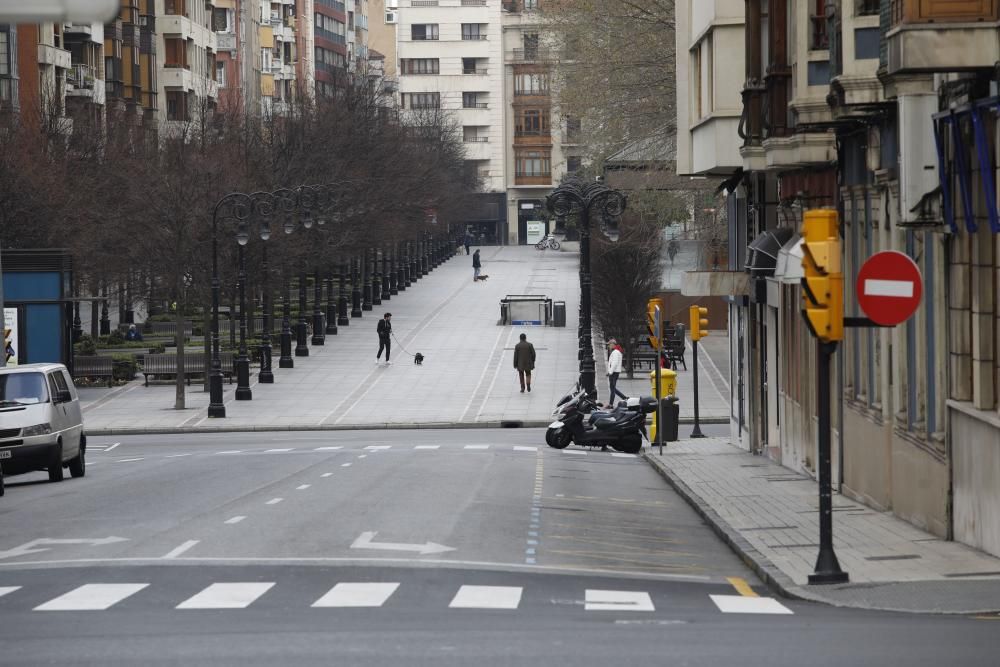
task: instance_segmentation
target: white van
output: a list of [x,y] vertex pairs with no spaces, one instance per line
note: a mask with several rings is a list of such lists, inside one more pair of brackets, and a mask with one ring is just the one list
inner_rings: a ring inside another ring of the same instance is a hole
[[77,393],[69,373],[63,364],[27,364],[14,367],[0,368],[0,462],[6,475],[23,473],[35,470],[47,470],[50,481],[62,481],[64,468],[68,467],[73,477],[82,477],[85,473],[86,437],[83,432],[82,414]]

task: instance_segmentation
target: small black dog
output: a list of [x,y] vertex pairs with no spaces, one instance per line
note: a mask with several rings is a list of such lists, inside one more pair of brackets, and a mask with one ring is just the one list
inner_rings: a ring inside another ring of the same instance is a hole
[[486,281],[489,277],[488,275],[484,274],[481,275],[476,277],[475,276],[475,281]]
[[424,359],[424,355],[420,354],[422,353],[417,352],[414,356],[414,363],[417,365],[422,365],[422,363]]

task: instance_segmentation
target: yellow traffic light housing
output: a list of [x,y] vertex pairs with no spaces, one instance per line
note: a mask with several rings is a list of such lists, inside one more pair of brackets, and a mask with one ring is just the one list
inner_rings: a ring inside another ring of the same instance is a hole
[[803,314],[812,334],[824,342],[834,342],[843,340],[843,275],[841,269],[841,243],[839,233],[839,216],[835,210],[821,209],[805,212],[802,232],[803,266],[804,276],[801,282],[803,294]]
[[647,334],[650,345],[654,348],[659,348],[659,337],[661,332],[657,331],[655,310],[659,306],[661,317],[664,312],[664,303],[662,298],[650,298],[647,303]]
[[697,341],[708,335],[708,308],[693,305],[689,307],[690,329],[690,336],[692,341]]

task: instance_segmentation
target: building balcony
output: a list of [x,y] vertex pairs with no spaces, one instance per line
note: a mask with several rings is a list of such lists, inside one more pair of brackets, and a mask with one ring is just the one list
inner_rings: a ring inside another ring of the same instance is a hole
[[215,33],[200,25],[185,16],[177,15],[165,15],[158,18],[158,23],[157,27],[160,34],[171,37],[179,37],[186,40],[192,40],[197,47],[216,49],[217,41]]
[[44,44],[38,44],[37,53],[37,59],[39,64],[51,65],[63,69],[69,69],[71,66],[71,55],[69,51]]
[[964,2],[928,2],[924,0],[890,0],[891,26],[887,36],[887,70],[889,74],[903,74],[966,71],[981,69],[991,69],[1000,58],[1000,0],[971,0]]
[[463,142],[465,153],[465,159],[470,160],[488,160],[494,157],[493,155],[494,149],[490,142],[488,137],[476,137],[472,140]]
[[158,74],[159,80],[163,87],[169,89],[179,89],[187,91],[194,90],[194,76],[190,70],[185,67],[178,65],[171,65],[169,64],[163,67]]
[[836,134],[832,132],[802,132],[783,137],[777,137],[764,140],[762,145],[765,155],[765,162],[767,170],[780,171],[813,167],[828,167],[837,161]]
[[84,64],[73,64],[66,74],[66,96],[89,97],[93,97],[95,89],[95,70],[92,66]]
[[528,174],[515,174],[515,185],[520,186],[552,186],[552,175],[550,171],[546,173],[526,175]]
[[487,102],[475,102],[473,103],[463,103],[462,110],[486,110],[490,107]]
[[217,51],[222,52],[232,52],[237,50],[237,41],[235,32],[222,32],[220,33],[216,33]]
[[515,131],[514,138],[514,146],[552,146],[552,137],[551,132],[533,132]]
[[478,67],[476,68],[464,68],[462,72],[464,76],[465,75],[471,75],[484,76],[488,75],[488,68],[482,67]]
[[[541,3],[540,0],[503,0],[502,5],[503,10],[510,13],[517,13],[539,11]],[[464,5],[466,0],[462,0]]]
[[690,130],[689,159],[691,174],[708,175],[727,175],[737,168],[742,166],[742,159],[738,149],[741,143],[738,132],[739,115],[717,112],[697,122]]
[[530,48],[526,49],[522,48],[514,49],[507,54],[507,60],[513,62],[545,62],[555,60],[556,53],[547,48],[540,48]]

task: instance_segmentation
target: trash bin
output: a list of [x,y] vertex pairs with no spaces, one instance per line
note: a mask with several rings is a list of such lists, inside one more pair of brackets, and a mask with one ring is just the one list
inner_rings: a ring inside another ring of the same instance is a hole
[[555,301],[553,304],[553,327],[566,327],[566,306],[565,301]]
[[[659,369],[662,397],[676,395],[676,379],[677,373],[669,369]],[[656,371],[652,371],[649,375],[651,384],[651,392],[655,397],[662,398],[656,395]]]
[[[662,399],[662,410],[664,421],[664,441],[676,441],[678,436],[679,407],[676,395],[676,372],[669,369],[658,369],[660,376],[660,380],[662,396],[656,396],[656,371],[650,372],[651,392],[655,397]],[[656,442],[656,435],[658,426],[656,413],[654,411],[652,427],[649,432],[651,442]]]

